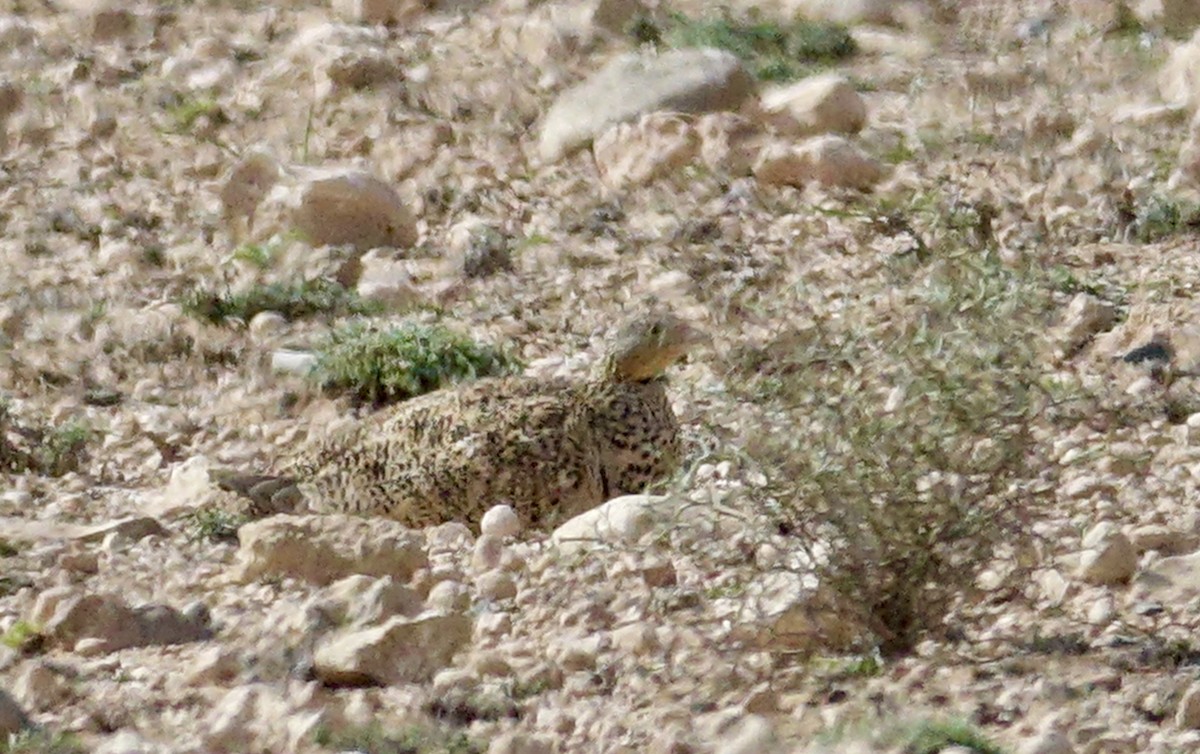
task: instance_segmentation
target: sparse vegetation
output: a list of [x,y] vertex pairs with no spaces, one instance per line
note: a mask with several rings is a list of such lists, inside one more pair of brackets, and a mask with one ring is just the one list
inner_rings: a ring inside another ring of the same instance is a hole
[[965,722],[957,721],[924,721],[901,733],[905,742],[902,751],[906,754],[937,754],[952,746],[962,747],[976,754],[1005,754],[1005,750],[994,743],[976,728]]
[[334,331],[318,349],[313,377],[325,390],[348,394],[365,403],[382,404],[405,400],[457,382],[514,372],[520,368],[520,363],[502,350],[479,344],[467,337],[439,324],[410,323],[383,329],[361,323],[354,323]]
[[1175,235],[1200,229],[1200,206],[1191,205],[1169,197],[1155,195],[1147,199],[1137,210],[1134,225],[1135,236],[1141,243],[1151,243]]
[[30,472],[56,477],[78,470],[86,459],[88,446],[94,434],[87,425],[79,421],[72,421],[58,426],[38,426],[18,421],[11,413],[11,405],[0,399],[0,470],[16,473]]
[[971,591],[974,575],[994,558],[1019,549],[1025,532],[1022,521],[1047,487],[1038,475],[1047,467],[1031,430],[1049,403],[1040,385],[1044,374],[1035,345],[1052,308],[1048,288],[1035,271],[1014,272],[978,255],[962,252],[939,258],[898,297],[897,309],[877,320],[864,315],[820,324],[803,339],[785,339],[753,368],[752,386],[768,381],[772,388],[764,394],[774,409],[792,418],[796,431],[752,438],[748,451],[775,473],[774,499],[783,529],[800,537],[830,586],[857,620],[871,631],[884,655],[906,653],[923,636],[938,630],[951,604]]
[[37,627],[27,621],[17,620],[0,638],[0,644],[27,655],[37,653],[44,644],[45,637]]
[[12,557],[20,553],[18,547],[7,539],[0,537],[0,558],[5,558]]
[[350,728],[338,731],[323,729],[316,734],[316,744],[333,751],[359,751],[371,754],[482,754],[487,747],[471,739],[466,733],[437,726],[409,726],[390,732],[377,724]]
[[9,735],[6,740],[0,739],[0,754],[84,754],[87,750],[75,735],[66,733],[53,733],[40,729],[30,729],[15,734]]
[[192,291],[182,302],[184,310],[195,317],[218,325],[233,320],[247,322],[262,311],[275,311],[291,321],[321,315],[333,317],[376,313],[378,306],[363,300],[354,292],[333,281],[322,279],[314,279],[291,284],[273,283],[257,285],[241,293],[228,292],[221,294],[203,290]]
[[202,540],[219,543],[237,542],[237,533],[239,528],[250,520],[246,516],[213,507],[202,507],[191,512],[188,517],[190,537],[194,540]]
[[202,118],[217,125],[228,122],[228,118],[220,104],[210,98],[198,97],[196,98],[182,98],[174,105],[168,108],[167,114],[175,131],[181,133],[191,132]]
[[640,43],[666,44],[672,47],[713,47],[728,50],[742,59],[759,79],[767,81],[787,81],[802,77],[817,67],[830,65],[857,53],[856,45],[846,26],[834,23],[798,20],[789,24],[759,18],[738,18],[728,15],[691,18],[674,12],[658,21],[644,16],[635,19],[629,29],[630,36]]

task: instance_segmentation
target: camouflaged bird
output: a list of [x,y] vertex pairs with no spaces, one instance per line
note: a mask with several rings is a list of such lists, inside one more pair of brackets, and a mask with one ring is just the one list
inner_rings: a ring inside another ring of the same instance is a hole
[[316,511],[387,516],[413,528],[453,521],[476,523],[493,504],[508,503],[530,524],[550,527],[617,496],[642,491],[649,483],[672,475],[681,461],[678,426],[666,392],[665,371],[705,338],[698,330],[671,314],[657,313],[635,318],[618,331],[605,357],[584,381],[522,377],[490,378],[421,396],[401,404],[391,415],[365,433],[321,441],[281,476],[249,476],[220,471],[212,475],[221,487],[235,491],[252,500],[251,513],[260,515],[292,509],[304,500]]

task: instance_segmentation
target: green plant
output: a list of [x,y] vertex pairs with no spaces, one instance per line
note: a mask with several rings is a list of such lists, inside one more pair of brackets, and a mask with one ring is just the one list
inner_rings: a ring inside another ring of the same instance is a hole
[[45,637],[37,627],[27,621],[17,620],[0,638],[0,644],[24,654],[33,654],[39,651],[44,643]]
[[246,262],[260,269],[268,269],[271,265],[278,248],[269,244],[246,243],[236,248],[233,253],[234,259]]
[[219,294],[210,291],[196,290],[188,294],[182,302],[183,309],[191,315],[214,324],[221,324],[232,319],[247,322],[262,311],[275,311],[291,321],[319,315],[338,316],[375,313],[380,308],[371,302],[365,301],[354,292],[333,281],[322,279],[314,279],[291,284],[275,283],[257,285],[243,292]]
[[317,360],[312,373],[314,379],[326,390],[349,394],[362,402],[381,404],[405,400],[456,382],[514,372],[520,368],[520,363],[501,350],[478,344],[469,338],[443,326],[408,322],[388,329],[377,329],[362,323],[353,323],[334,331],[317,350]]
[[41,729],[31,728],[20,732],[8,735],[7,740],[0,739],[0,754],[84,754],[87,750],[75,735],[67,733],[52,733]]
[[813,66],[833,64],[856,53],[857,47],[847,28],[839,24],[803,20],[787,23],[749,18],[737,18],[729,14],[694,19],[675,12],[658,25],[647,19],[641,18],[631,26],[630,33],[639,43],[664,41],[672,47],[714,47],[730,51],[745,61],[759,79],[771,81],[783,81],[795,79],[803,75]]
[[213,507],[202,507],[189,512],[188,519],[190,526],[190,536],[192,540],[205,540],[213,542],[237,542],[238,528],[248,522],[249,517]]
[[19,548],[7,539],[0,537],[0,558],[6,558],[16,556],[19,552]]
[[[931,254],[934,259],[894,293],[894,307],[883,316],[866,310],[821,322],[803,338],[783,338],[747,363],[739,386],[789,426],[788,430],[747,436],[747,452],[770,472],[770,501],[781,530],[800,538],[839,609],[870,635],[884,656],[906,653],[927,633],[938,630],[950,607],[972,591],[975,575],[1001,552],[1017,552],[1028,534],[1024,522],[1031,507],[1047,493],[1043,478],[1055,469],[1034,429],[1050,409],[1037,345],[1051,318],[1054,305],[1040,269],[1010,270],[984,254],[948,251],[939,244]],[[766,396],[755,391],[764,379],[772,386]]]
[[79,469],[86,458],[87,446],[94,435],[91,429],[82,421],[73,421],[57,426],[35,426],[17,421],[11,414],[11,408],[7,402],[0,400],[0,469],[15,473],[33,472],[48,476],[60,476]]
[[199,97],[182,99],[167,109],[168,116],[172,122],[174,130],[181,133],[191,131],[198,121],[203,118],[218,124],[228,123],[228,119],[222,107],[214,100],[207,98]]
[[1146,202],[1137,208],[1134,224],[1136,238],[1143,243],[1151,243],[1182,232],[1193,231],[1200,226],[1200,206],[1186,205],[1172,198],[1155,195],[1148,198]]
[[412,725],[393,731],[388,731],[378,724],[358,726],[336,731],[326,728],[319,729],[315,738],[317,745],[335,751],[360,751],[369,754],[482,754],[487,748],[472,740],[463,732],[449,730],[440,726],[422,726]]
[[945,749],[956,746],[965,748],[976,754],[1004,754],[1004,750],[968,723],[960,721],[941,721],[934,720],[922,722],[903,732],[902,737],[905,742],[902,751],[906,754],[937,754]]

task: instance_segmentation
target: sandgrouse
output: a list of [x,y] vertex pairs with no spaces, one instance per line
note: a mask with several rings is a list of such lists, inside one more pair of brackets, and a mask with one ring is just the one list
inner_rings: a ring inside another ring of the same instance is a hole
[[657,312],[636,317],[617,331],[604,358],[583,381],[521,377],[489,378],[411,399],[365,433],[320,441],[280,476],[250,476],[216,470],[212,476],[223,489],[234,490],[250,500],[249,513],[259,515],[293,508],[303,500],[311,510],[386,516],[414,528],[455,521],[475,524],[493,504],[508,503],[532,526],[553,526],[616,496],[643,491],[649,483],[670,476],[680,464],[679,428],[666,392],[665,370],[706,338],[700,331],[670,313]]

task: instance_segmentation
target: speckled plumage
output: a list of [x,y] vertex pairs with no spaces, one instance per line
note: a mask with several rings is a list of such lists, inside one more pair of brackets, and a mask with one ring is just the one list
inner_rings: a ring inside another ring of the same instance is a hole
[[280,477],[215,474],[218,483],[253,500],[256,514],[285,511],[303,499],[315,510],[386,516],[416,528],[455,520],[475,524],[491,505],[509,503],[531,524],[550,527],[618,495],[643,491],[647,484],[673,474],[680,462],[679,428],[670,405],[663,371],[696,344],[699,333],[670,314],[653,314],[633,321],[619,331],[604,361],[583,381],[513,377],[487,379],[420,397],[402,404],[369,431],[321,441]]

